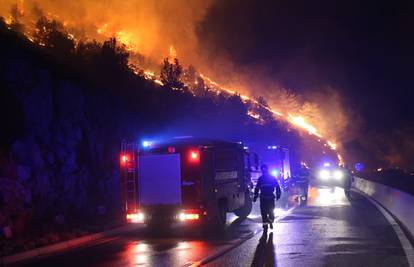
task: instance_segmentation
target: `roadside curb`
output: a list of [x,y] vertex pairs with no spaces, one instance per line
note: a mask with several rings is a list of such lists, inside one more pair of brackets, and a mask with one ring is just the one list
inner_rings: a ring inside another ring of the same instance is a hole
[[27,251],[15,254],[9,256],[1,257],[0,264],[5,265],[16,263],[34,258],[40,256],[63,251],[79,247],[100,239],[122,233],[134,230],[140,226],[132,224],[123,226],[117,228],[102,232],[88,235],[73,239],[42,247]]

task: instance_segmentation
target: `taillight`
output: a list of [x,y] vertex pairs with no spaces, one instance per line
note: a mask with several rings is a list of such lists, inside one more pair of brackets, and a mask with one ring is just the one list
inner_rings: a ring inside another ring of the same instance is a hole
[[193,163],[198,163],[200,159],[199,151],[197,150],[190,150],[189,155],[189,161]]
[[145,217],[144,213],[140,212],[136,213],[128,214],[126,214],[126,218],[128,222],[139,223],[145,222],[144,221]]
[[121,154],[120,157],[120,161],[121,165],[126,165],[127,161],[128,163],[129,158],[127,154]]
[[178,219],[181,221],[195,221],[200,219],[200,217],[199,213],[193,212],[182,212],[178,215]]

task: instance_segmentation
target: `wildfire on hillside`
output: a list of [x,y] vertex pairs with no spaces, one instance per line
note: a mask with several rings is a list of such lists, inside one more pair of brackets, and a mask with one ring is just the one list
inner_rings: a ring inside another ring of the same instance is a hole
[[[154,18],[148,18],[148,14],[140,14],[140,19],[136,21],[142,26],[142,20],[146,21],[146,29],[140,28],[138,24],[132,26],[120,18],[114,18],[106,14],[90,13],[83,19],[77,20],[73,15],[61,10],[59,4],[41,3],[42,8],[48,7],[48,10],[41,10],[35,2],[19,0],[13,0],[0,5],[0,16],[4,17],[5,23],[11,28],[16,24],[23,24],[22,31],[32,43],[35,39],[33,35],[37,20],[40,16],[44,16],[51,20],[61,21],[67,32],[67,36],[77,44],[81,41],[92,40],[102,41],[114,37],[131,53],[139,53],[153,59],[155,54],[167,54],[158,51],[168,51],[168,62],[172,64],[177,57],[177,50],[182,51],[171,45],[166,46],[165,40],[172,39],[168,35],[169,31],[164,32],[158,24],[162,23]],[[325,139],[324,145],[333,150],[338,150],[336,142],[325,137],[317,125],[311,124],[303,114],[298,113],[298,110],[279,110],[263,104],[249,94],[243,94],[240,90],[223,86],[205,74],[199,72],[198,75],[209,89],[217,93],[223,93],[229,95],[238,95],[244,103],[249,103],[253,108],[248,111],[248,115],[259,122],[263,119],[255,112],[255,108],[265,109],[278,119],[282,119],[291,125],[308,133],[320,139]],[[162,86],[164,85],[155,71],[147,66],[142,66],[130,58],[129,66],[134,73],[141,75],[146,79]],[[147,8],[158,14],[157,8],[148,3]],[[190,88],[197,84],[197,80],[184,84]],[[190,39],[194,38],[191,33],[186,32],[184,38]],[[338,161],[343,164],[342,156],[337,152]],[[161,59],[155,60],[154,66],[160,63]],[[191,51],[191,47],[186,46],[185,51]],[[186,20],[179,22],[188,26]],[[161,39],[163,34],[167,34],[166,39]],[[193,59],[186,55],[184,59]],[[32,10],[26,13],[25,8]],[[196,8],[204,9],[204,5]],[[184,48],[183,41],[179,45]],[[174,5],[167,7],[175,9]],[[187,9],[182,10],[186,15]],[[172,26],[162,25],[167,28]],[[201,10],[198,16],[202,15]]]

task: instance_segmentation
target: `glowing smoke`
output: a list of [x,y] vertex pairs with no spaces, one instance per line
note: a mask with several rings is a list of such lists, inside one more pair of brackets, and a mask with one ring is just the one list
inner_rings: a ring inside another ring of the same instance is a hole
[[[203,16],[212,1],[195,1],[181,0],[171,1],[167,0],[145,1],[134,0],[118,1],[70,1],[50,0],[24,1],[6,0],[0,2],[0,15],[7,19],[10,15],[11,9],[16,6],[25,13],[20,18],[24,25],[32,26],[39,14],[35,10],[40,8],[47,17],[63,21],[66,27],[71,28],[81,29],[87,38],[101,40],[105,38],[115,36],[127,43],[133,45],[136,50],[147,57],[160,61],[167,54],[171,43],[178,50],[182,59],[186,62],[196,62],[198,46],[194,28]],[[77,37],[81,36],[80,30]]]

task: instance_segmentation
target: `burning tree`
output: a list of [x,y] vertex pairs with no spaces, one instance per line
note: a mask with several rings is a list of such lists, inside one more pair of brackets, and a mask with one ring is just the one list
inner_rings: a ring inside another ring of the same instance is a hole
[[36,25],[35,31],[33,35],[35,42],[41,45],[52,49],[58,54],[66,55],[72,53],[75,46],[74,42],[66,31],[62,23],[58,21],[54,20],[50,20],[44,16],[41,16],[37,22]]
[[197,71],[193,65],[189,65],[188,68],[183,71],[182,80],[186,86],[188,86],[191,90],[195,96],[202,97],[207,97],[208,93],[208,88],[205,83],[203,79]]
[[165,58],[163,64],[160,77],[163,84],[168,87],[175,88],[183,88],[183,83],[181,80],[181,75],[183,70],[177,58],[174,59],[173,63],[170,63],[168,58]]
[[208,87],[206,87],[204,80],[199,76],[198,75],[196,83],[193,88],[194,94],[197,96],[201,97],[205,97],[207,96],[209,92]]
[[264,97],[260,96],[259,96],[257,100],[257,102],[260,104],[255,106],[255,112],[261,117],[265,124],[273,124],[276,122],[274,117],[271,111],[270,112],[270,107]]
[[12,6],[11,10],[11,14],[12,20],[10,26],[11,29],[17,32],[22,33],[24,32],[24,26],[21,22],[21,18],[23,17],[24,13],[19,7],[20,6],[16,4]]
[[113,67],[117,68],[118,67],[126,71],[130,70],[129,69],[128,66],[128,62],[129,54],[126,50],[125,45],[117,45],[117,41],[115,38],[111,38],[103,43],[101,53],[101,57],[103,65],[109,68]]
[[182,79],[186,84],[190,84],[191,85],[195,83],[196,79],[198,76],[197,72],[193,65],[189,65],[187,69],[184,70]]

